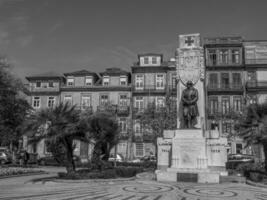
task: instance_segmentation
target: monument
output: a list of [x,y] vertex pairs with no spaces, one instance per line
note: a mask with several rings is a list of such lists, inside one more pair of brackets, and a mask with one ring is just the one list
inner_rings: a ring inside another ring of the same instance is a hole
[[158,148],[158,169],[156,173],[157,180],[162,181],[186,181],[208,183],[218,183],[220,176],[224,176],[228,174],[225,170],[225,163],[227,160],[226,148],[227,144],[227,138],[220,138],[218,130],[206,130],[206,119],[205,112],[206,108],[205,91],[204,87],[205,83],[204,52],[200,44],[200,34],[179,35],[179,47],[176,52],[177,82],[177,106],[178,110],[177,125],[177,130],[165,130],[162,138],[158,138],[157,142]]

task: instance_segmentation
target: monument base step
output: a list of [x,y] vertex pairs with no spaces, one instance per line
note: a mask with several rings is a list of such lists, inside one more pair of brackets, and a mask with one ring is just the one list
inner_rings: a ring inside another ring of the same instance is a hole
[[185,172],[186,171],[165,171],[157,170],[156,173],[156,177],[157,181],[172,182],[189,182],[208,183],[219,183],[220,181],[220,174],[219,172],[201,171],[193,171],[193,170]]

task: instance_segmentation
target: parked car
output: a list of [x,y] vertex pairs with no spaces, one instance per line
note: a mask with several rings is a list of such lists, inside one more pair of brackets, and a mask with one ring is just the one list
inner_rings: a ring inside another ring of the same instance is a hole
[[123,156],[119,154],[116,154],[116,158],[114,154],[111,154],[109,157],[108,161],[113,162],[115,161],[115,157],[117,162],[122,162],[123,160]]
[[146,162],[147,161],[152,162],[156,162],[156,157],[153,155],[147,155],[143,157],[142,156],[141,161]]
[[0,162],[1,166],[3,164],[11,163],[12,162],[12,158],[11,154],[8,153],[3,151],[0,151]]
[[[44,165],[59,166],[61,165],[60,161],[55,158],[51,155],[47,155],[47,156],[39,158],[37,161],[37,162],[39,165],[43,165],[44,167]],[[74,161],[76,165],[80,163],[80,158],[78,156],[74,155]]]
[[236,169],[236,168],[239,164],[246,163],[253,163],[255,162],[254,157],[253,155],[241,154],[231,154],[229,155],[228,156],[228,160],[226,164],[226,168],[229,169]]

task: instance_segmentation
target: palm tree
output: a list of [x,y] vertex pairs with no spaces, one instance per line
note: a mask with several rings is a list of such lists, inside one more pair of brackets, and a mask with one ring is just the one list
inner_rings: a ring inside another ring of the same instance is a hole
[[267,171],[267,103],[263,103],[265,104],[254,104],[247,107],[246,111],[243,116],[239,120],[235,127],[239,136],[243,138],[245,142],[246,141],[247,145],[258,144],[262,144],[264,152],[265,158],[265,171]]
[[[98,169],[101,169],[101,160],[107,161],[108,160],[111,149],[118,143],[119,139],[119,129],[118,124],[114,117],[111,114],[107,113],[97,113],[89,117],[88,121],[88,125],[89,137],[94,143],[94,147],[92,159],[93,163],[95,164]],[[103,156],[102,158],[100,157]]]
[[75,147],[72,142],[76,139],[87,139],[86,135],[87,125],[85,121],[80,119],[80,115],[79,111],[74,108],[76,107],[69,104],[65,104],[61,103],[53,108],[48,108],[35,113],[30,116],[29,122],[27,126],[27,130],[30,131],[30,135],[31,137],[30,142],[35,143],[39,141],[45,139],[49,145],[50,144],[53,156],[57,157],[60,153],[63,157],[62,161],[66,168],[67,173],[71,173],[75,172],[75,165],[73,157],[73,151]]

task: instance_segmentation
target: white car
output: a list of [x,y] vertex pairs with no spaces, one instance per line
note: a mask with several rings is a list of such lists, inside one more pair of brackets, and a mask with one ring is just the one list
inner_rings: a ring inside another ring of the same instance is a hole
[[[123,160],[122,156],[118,154],[116,156],[116,161],[118,162],[122,162]],[[113,154],[111,154],[108,160],[108,161],[113,162],[115,161],[115,158]]]

